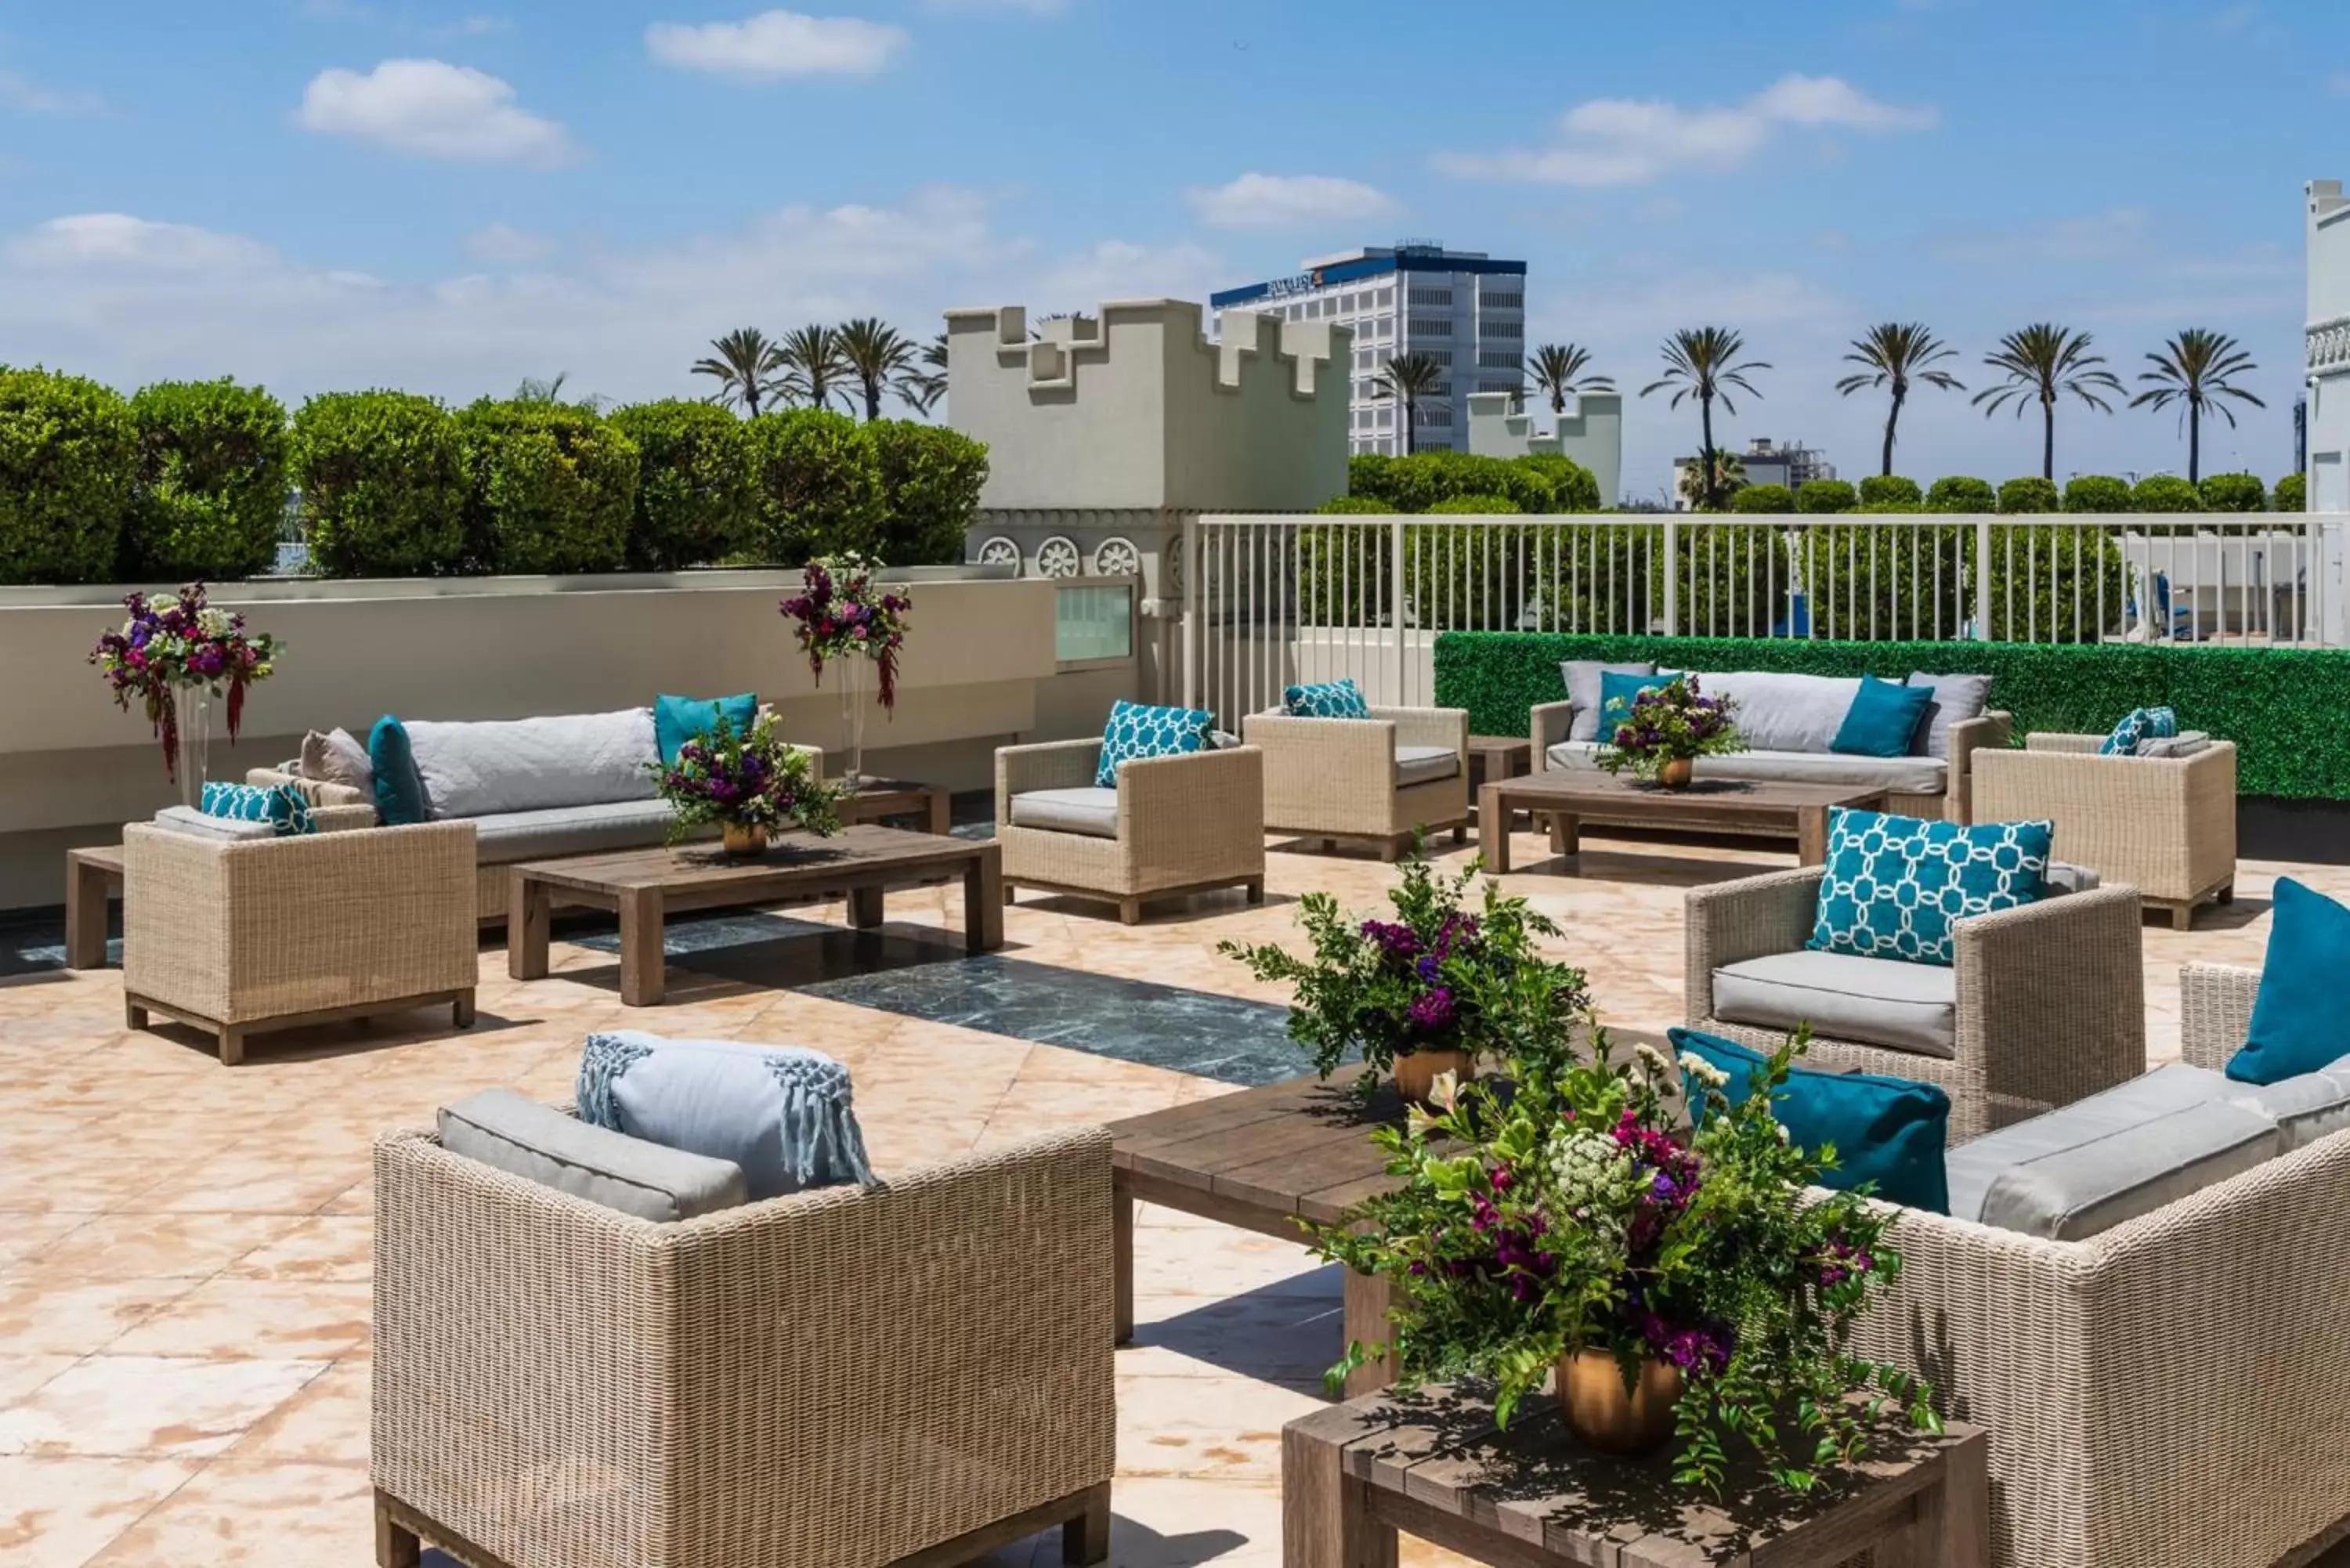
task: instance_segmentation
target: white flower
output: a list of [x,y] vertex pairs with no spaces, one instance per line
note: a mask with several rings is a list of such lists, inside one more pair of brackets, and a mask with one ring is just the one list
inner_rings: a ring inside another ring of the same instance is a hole
[[1693,1052],[1683,1052],[1679,1058],[1679,1066],[1691,1077],[1710,1087],[1718,1089],[1725,1086],[1729,1081],[1729,1075]]
[[1791,1144],[1792,1138],[1788,1128],[1783,1124],[1774,1122],[1774,1129],[1779,1142],[1783,1146]]
[[165,614],[178,607],[179,601],[176,596],[168,594],[153,596],[147,601],[150,611],[158,616]]
[[1562,1198],[1572,1206],[1605,1204],[1630,1165],[1630,1152],[1607,1133],[1579,1131],[1555,1136],[1548,1149],[1551,1167]]
[[217,638],[226,635],[230,629],[230,613],[224,610],[209,607],[200,612],[197,618],[200,630],[208,637]]
[[1438,1075],[1432,1080],[1430,1094],[1430,1102],[1440,1109],[1449,1112],[1455,1107],[1459,1087],[1457,1072],[1448,1071]]

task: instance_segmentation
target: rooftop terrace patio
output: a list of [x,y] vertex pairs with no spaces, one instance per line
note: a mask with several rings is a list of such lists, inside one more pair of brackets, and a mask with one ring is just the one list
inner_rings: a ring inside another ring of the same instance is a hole
[[[233,1072],[192,1033],[126,1031],[120,972],[56,970],[55,931],[0,931],[0,1062],[11,1088],[0,1141],[10,1179],[0,1188],[0,1543],[10,1564],[359,1563],[372,1561],[368,1424],[372,1138],[387,1128],[429,1126],[436,1107],[478,1088],[507,1085],[567,1099],[586,1033],[623,1024],[610,929],[590,921],[559,928],[550,978],[515,983],[496,946],[481,952],[478,1024],[460,1033],[442,1010],[268,1037]],[[1003,951],[966,961],[952,940],[964,907],[952,888],[899,895],[879,933],[848,933],[835,908],[672,924],[668,1006],[624,1021],[667,1033],[817,1045],[851,1067],[871,1156],[883,1175],[1047,1130],[1124,1117],[1303,1071],[1274,994],[1213,950],[1218,940],[1288,939],[1300,894],[1325,889],[1357,908],[1373,902],[1395,873],[1367,857],[1296,854],[1275,840],[1263,907],[1215,894],[1140,927],[1120,927],[1094,909],[1028,894],[1006,912]],[[1319,1374],[1341,1351],[1336,1273],[1295,1246],[1149,1208],[1137,1220],[1135,1344],[1118,1355],[1118,1447],[1112,1560],[1131,1568],[1280,1563],[1280,1427],[1324,1400]],[[1586,967],[1607,1022],[1656,1029],[1682,1022],[1682,895],[1690,888],[1792,864],[1778,845],[1589,838],[1577,876],[1561,876],[1541,839],[1520,835],[1507,883],[1565,928],[1558,956]],[[2244,861],[2234,902],[2182,933],[2150,919],[2143,934],[2150,1061],[2178,1054],[2178,970],[2187,961],[2260,964],[2272,880],[2288,873],[2336,898],[2350,893],[2350,869]],[[993,1566],[1055,1560],[1042,1538],[985,1560]],[[1407,1563],[1458,1561],[1407,1543]]]

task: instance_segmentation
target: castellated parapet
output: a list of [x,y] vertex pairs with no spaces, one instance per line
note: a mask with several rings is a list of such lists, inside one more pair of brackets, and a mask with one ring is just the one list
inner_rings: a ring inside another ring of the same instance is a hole
[[1575,412],[1558,414],[1549,433],[1537,432],[1533,416],[1519,407],[1517,399],[1509,392],[1482,392],[1468,397],[1470,452],[1477,455],[1509,459],[1539,453],[1562,454],[1593,472],[1602,506],[1612,507],[1620,503],[1622,397],[1614,393],[1589,393],[1575,399]]

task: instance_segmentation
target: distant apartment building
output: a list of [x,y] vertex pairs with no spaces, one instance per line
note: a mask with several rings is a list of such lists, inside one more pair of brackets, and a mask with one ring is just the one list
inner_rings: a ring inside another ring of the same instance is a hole
[[1477,391],[1519,392],[1523,384],[1526,263],[1451,250],[1433,241],[1402,241],[1390,247],[1370,247],[1305,261],[1297,275],[1220,291],[1211,297],[1214,312],[1235,308],[1262,311],[1289,321],[1329,321],[1354,330],[1349,420],[1349,452],[1400,454],[1407,450],[1400,402],[1378,396],[1375,377],[1389,359],[1409,351],[1428,355],[1441,371],[1438,392],[1419,400],[1418,449],[1469,451],[1467,398]]
[[[1812,480],[1837,478],[1836,469],[1821,449],[1809,448],[1799,441],[1781,443],[1767,438],[1752,438],[1745,452],[1734,454],[1741,466],[1744,484],[1780,484],[1793,490]],[[1700,459],[1695,455],[1677,459],[1674,467],[1674,509],[1690,510],[1690,496],[1695,493]]]

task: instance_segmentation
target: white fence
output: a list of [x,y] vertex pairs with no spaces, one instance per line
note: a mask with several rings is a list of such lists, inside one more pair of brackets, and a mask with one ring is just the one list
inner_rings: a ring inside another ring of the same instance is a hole
[[2323,585],[2338,573],[2343,517],[2290,514],[1962,515],[1929,514],[1787,515],[1596,514],[1539,516],[1208,515],[1190,520],[1182,541],[1185,594],[1184,701],[1225,721],[1276,701],[1284,684],[1350,676],[1378,701],[1413,704],[1432,700],[1434,640],[1446,630],[1522,630],[1701,636],[2061,642],[2115,640],[2299,646],[2331,640]]

